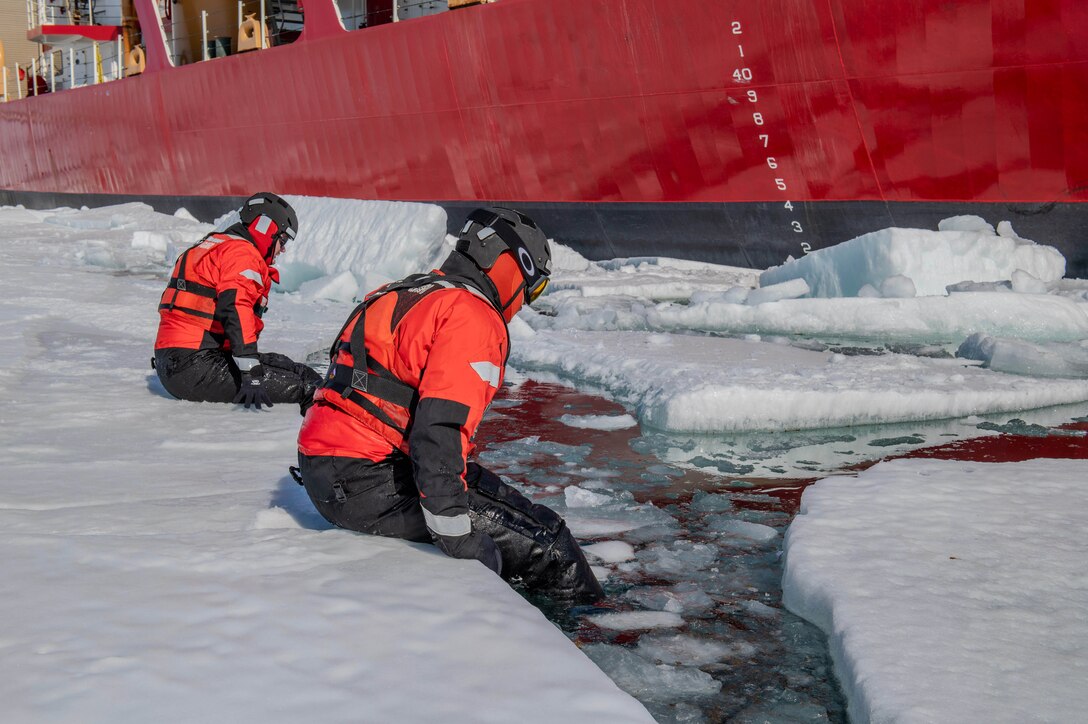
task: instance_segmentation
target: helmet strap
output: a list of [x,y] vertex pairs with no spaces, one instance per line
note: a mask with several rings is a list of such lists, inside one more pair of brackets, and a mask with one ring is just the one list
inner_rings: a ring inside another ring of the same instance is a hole
[[500,311],[501,311],[505,317],[507,311],[514,303],[520,297],[524,296],[525,290],[525,284],[523,280],[514,291],[509,300],[503,301],[500,299],[502,306]]

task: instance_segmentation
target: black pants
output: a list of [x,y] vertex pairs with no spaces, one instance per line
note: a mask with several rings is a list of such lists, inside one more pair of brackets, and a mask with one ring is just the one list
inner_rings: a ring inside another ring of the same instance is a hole
[[[466,474],[469,511],[473,529],[491,535],[502,556],[503,579],[519,579],[533,591],[575,600],[594,600],[603,597],[603,590],[593,574],[580,548],[561,517],[546,506],[534,504],[493,473],[474,463],[469,463]],[[382,462],[346,457],[300,455],[299,462],[304,485],[317,510],[331,523],[350,530],[420,542],[432,542],[426,526],[409,458],[399,453]]]
[[[233,402],[240,388],[241,374],[230,353],[212,349],[198,350],[167,348],[155,350],[155,367],[159,378],[166,390],[176,398],[192,401],[215,402]],[[297,403],[304,408],[310,404],[314,393],[321,383],[321,376],[306,365],[294,362],[285,356],[277,354],[260,354],[260,358],[265,387],[273,403]]]

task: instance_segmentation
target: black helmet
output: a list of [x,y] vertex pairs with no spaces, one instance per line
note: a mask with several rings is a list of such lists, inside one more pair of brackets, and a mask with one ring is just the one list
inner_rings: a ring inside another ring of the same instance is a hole
[[459,235],[456,250],[470,257],[482,270],[487,271],[493,266],[502,252],[509,250],[517,261],[525,282],[526,303],[531,303],[543,292],[550,274],[551,254],[547,237],[529,217],[517,211],[502,207],[489,207],[474,210],[469,216]]
[[[240,220],[247,229],[252,223],[263,216],[275,224],[277,230],[270,235],[273,241],[278,241],[286,248],[287,243],[295,238],[298,230],[298,219],[295,211],[286,201],[277,195],[269,192],[261,192],[255,194],[245,201],[239,211]],[[258,227],[258,231],[267,234],[268,228],[267,224],[262,228]],[[266,256],[272,250],[262,250]]]

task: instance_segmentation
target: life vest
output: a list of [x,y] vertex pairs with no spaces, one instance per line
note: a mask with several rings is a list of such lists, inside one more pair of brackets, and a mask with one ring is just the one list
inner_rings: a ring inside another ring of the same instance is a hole
[[417,389],[401,380],[366,352],[367,313],[377,316],[377,322],[369,325],[372,345],[392,347],[396,327],[409,311],[430,294],[449,289],[464,289],[475,294],[480,294],[469,285],[451,280],[439,273],[413,275],[375,290],[352,311],[330,349],[330,366],[322,386],[315,394],[314,399],[333,406],[352,416],[377,433],[394,447],[408,453],[406,438],[411,419],[419,399]]
[[[247,304],[253,315],[251,323],[246,325],[252,338],[242,342],[254,344],[263,328],[262,316],[267,310],[267,297],[275,274],[260,257],[259,250],[244,239],[224,232],[209,235],[182,253],[176,262],[170,279],[160,299],[159,309],[161,320],[155,347],[209,348],[231,349],[221,318],[216,317],[218,297],[217,286],[219,280],[210,278],[200,272],[201,263],[208,255],[233,253],[244,257],[243,265],[252,271],[253,276],[245,275],[262,287],[260,293],[252,304]],[[232,249],[233,244],[240,245]]]

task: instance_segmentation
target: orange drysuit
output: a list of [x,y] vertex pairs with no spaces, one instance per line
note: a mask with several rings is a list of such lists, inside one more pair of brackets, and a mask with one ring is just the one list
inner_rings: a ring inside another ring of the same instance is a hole
[[159,304],[160,324],[155,344],[155,350],[170,348],[191,349],[217,349],[230,352],[234,357],[251,357],[257,354],[257,342],[264,325],[261,317],[266,309],[272,282],[278,280],[278,272],[267,263],[254,243],[242,237],[226,233],[210,235],[180,255]]
[[468,460],[481,419],[503,381],[510,342],[497,286],[466,256],[454,251],[438,272],[413,276],[375,291],[350,315],[330,351],[332,365],[300,429],[298,478],[322,517],[343,528],[420,542],[431,540],[450,557],[479,560],[506,579],[520,579],[533,590],[592,601],[604,593],[563,518],[545,506],[535,504],[491,472]]
[[[350,317],[337,339],[325,385],[315,395],[315,404],[305,418],[299,436],[299,449],[304,455],[364,458],[376,462],[386,460],[397,450],[412,457],[416,482],[426,510],[434,516],[458,516],[466,512],[464,472],[474,437],[484,413],[502,383],[509,346],[506,324],[496,307],[471,286],[453,284],[439,273],[416,277],[411,285],[392,285],[375,291]],[[365,309],[365,348],[370,357],[365,381],[359,379],[362,353],[352,343],[353,332]]]

